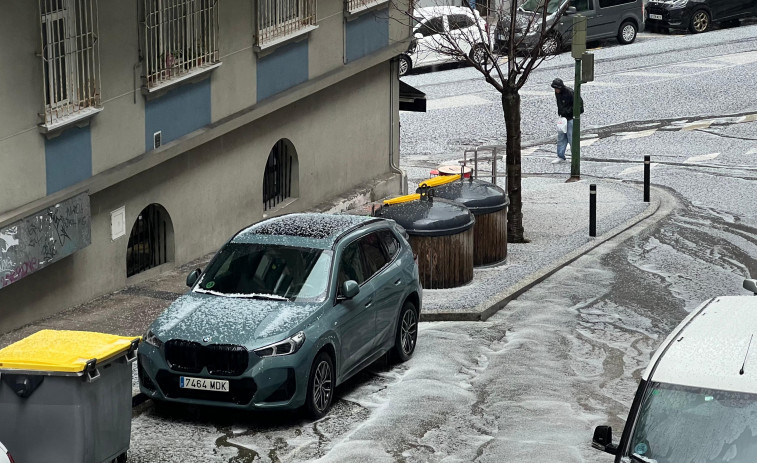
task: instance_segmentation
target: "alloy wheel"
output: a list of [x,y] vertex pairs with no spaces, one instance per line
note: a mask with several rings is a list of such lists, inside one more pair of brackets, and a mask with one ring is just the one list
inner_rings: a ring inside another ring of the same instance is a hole
[[484,48],[481,46],[479,46],[474,49],[473,55],[473,59],[476,63],[481,64],[485,63],[486,58],[486,54]]
[[317,365],[313,386],[313,403],[318,410],[322,412],[327,408],[331,400],[332,388],[331,366],[327,361],[323,360]]
[[702,11],[698,11],[694,16],[693,21],[693,26],[696,32],[704,32],[707,28],[709,24],[709,18],[706,12]]
[[410,355],[414,350],[417,339],[417,317],[414,310],[407,310],[403,316],[401,330],[401,344],[404,355]]
[[630,24],[628,24],[623,28],[622,33],[622,35],[625,42],[629,43],[633,41],[635,37],[636,33],[634,26]]
[[405,75],[408,71],[408,64],[406,59],[400,59],[399,62],[399,75],[401,76]]
[[554,54],[557,50],[558,46],[557,39],[553,37],[549,37],[543,42],[542,47],[542,51],[544,55],[550,55]]

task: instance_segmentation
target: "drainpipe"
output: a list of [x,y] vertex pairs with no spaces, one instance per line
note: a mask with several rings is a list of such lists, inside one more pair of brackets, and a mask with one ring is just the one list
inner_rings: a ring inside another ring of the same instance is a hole
[[398,81],[398,77],[397,73],[398,65],[396,58],[390,59],[390,99],[389,118],[390,122],[389,139],[389,160],[390,170],[395,173],[400,174],[401,178],[401,194],[408,194],[407,177],[406,172],[401,169],[394,163],[395,147],[394,139],[395,133],[395,114],[394,110],[395,104],[395,88]]

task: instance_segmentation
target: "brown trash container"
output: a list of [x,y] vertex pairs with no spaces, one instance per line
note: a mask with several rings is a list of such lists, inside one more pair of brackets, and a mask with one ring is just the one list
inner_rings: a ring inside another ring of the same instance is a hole
[[421,199],[392,205],[386,205],[376,211],[376,216],[394,220],[405,229],[410,237],[409,241],[418,261],[421,285],[427,289],[439,289],[457,287],[469,283],[473,278],[473,228],[475,221],[473,214],[464,206],[444,199],[433,199],[433,192],[429,190],[431,194],[422,194]]

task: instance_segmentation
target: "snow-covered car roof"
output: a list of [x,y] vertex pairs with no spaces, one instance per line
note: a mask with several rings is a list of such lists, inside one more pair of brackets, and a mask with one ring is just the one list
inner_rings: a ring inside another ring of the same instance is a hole
[[479,15],[478,10],[471,10],[470,8],[455,6],[432,6],[428,7],[418,8],[414,10],[414,17],[423,18],[425,19],[441,15],[460,14],[475,15],[478,19]]
[[656,352],[643,376],[648,381],[651,375],[651,381],[695,387],[750,393],[757,393],[757,319],[757,296],[723,296],[711,300],[701,305],[688,316],[668,337]]
[[300,238],[307,239],[314,247],[325,248],[330,247],[342,234],[371,221],[377,222],[383,220],[374,217],[343,214],[300,213],[302,214],[289,214],[273,218],[254,224],[239,232],[230,242],[237,243],[271,243],[271,238],[282,237]]

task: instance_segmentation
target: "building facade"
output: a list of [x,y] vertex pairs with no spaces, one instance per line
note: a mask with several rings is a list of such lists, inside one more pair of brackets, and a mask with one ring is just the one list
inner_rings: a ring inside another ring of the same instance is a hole
[[0,217],[0,331],[6,331],[57,312],[215,250],[238,229],[269,216],[307,210],[353,190],[366,187],[376,198],[402,192],[404,180],[398,166],[399,92],[395,56],[407,46],[408,27],[395,1],[373,0],[8,0],[0,17],[0,34],[6,46],[0,51]]

